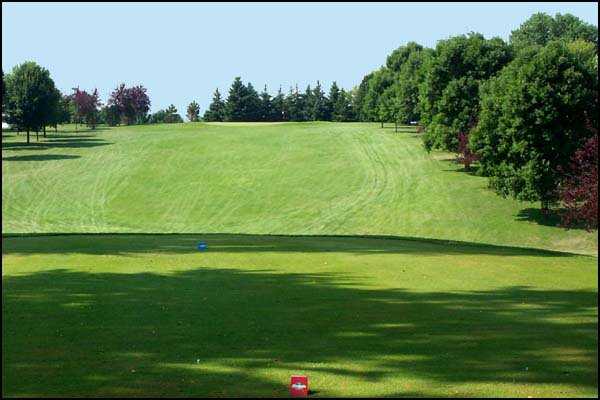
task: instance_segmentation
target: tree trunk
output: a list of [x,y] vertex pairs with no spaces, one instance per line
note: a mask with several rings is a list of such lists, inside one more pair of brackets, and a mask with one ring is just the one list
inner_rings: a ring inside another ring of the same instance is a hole
[[55,131],[56,134],[57,132],[57,124],[54,125]]
[[28,128],[27,130],[27,144],[31,143],[30,142],[30,132]]
[[382,120],[381,122],[381,128],[385,127],[384,126],[384,124]]
[[36,141],[39,141],[39,129],[36,129]]
[[46,126],[44,126],[43,129],[43,135],[45,139],[46,137]]
[[395,122],[395,133],[399,132],[398,131],[398,125],[396,120]]

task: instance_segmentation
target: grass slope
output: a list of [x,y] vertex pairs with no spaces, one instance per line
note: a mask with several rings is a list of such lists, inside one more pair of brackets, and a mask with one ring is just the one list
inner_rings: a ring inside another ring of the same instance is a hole
[[[308,373],[315,396],[597,396],[597,257],[565,252],[597,253],[597,234],[578,230],[566,231],[536,217],[532,204],[503,199],[486,189],[485,179],[459,171],[446,154],[425,154],[417,136],[407,130],[399,134],[370,124],[198,124],[128,127],[76,134],[66,129],[33,146],[23,146],[22,137],[2,136],[3,396],[285,396],[290,374]],[[200,253],[194,249],[198,240],[206,240],[210,250]]]
[[269,124],[188,124],[124,127],[77,134],[67,130],[29,147],[23,145],[23,137],[3,136],[2,233],[57,232],[189,232],[283,234],[379,234],[522,246],[593,254],[597,254],[597,233],[561,229],[539,218],[538,205],[501,198],[486,188],[486,179],[465,173],[444,154],[426,154],[419,139],[409,127],[396,135],[391,128],[380,129],[377,124],[305,123]]
[[[3,394],[11,396],[286,396],[290,374],[307,373],[315,396],[597,396],[597,258],[505,247],[409,240],[342,237],[294,237],[184,234],[180,235],[87,235],[3,238]],[[195,252],[195,244],[202,238],[210,244],[207,252]]]

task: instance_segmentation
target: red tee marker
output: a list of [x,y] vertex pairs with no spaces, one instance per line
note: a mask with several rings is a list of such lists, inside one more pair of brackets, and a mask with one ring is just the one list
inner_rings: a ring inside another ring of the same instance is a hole
[[290,389],[290,393],[291,397],[307,397],[309,389],[308,386],[308,377],[300,375],[292,375],[291,378]]

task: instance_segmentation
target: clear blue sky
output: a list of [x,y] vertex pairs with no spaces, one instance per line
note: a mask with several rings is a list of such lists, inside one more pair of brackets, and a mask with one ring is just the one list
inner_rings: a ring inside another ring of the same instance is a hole
[[10,3],[2,2],[2,67],[5,72],[23,61],[32,60],[49,69],[58,87],[65,93],[75,86],[85,89],[98,88],[104,102],[117,83],[142,84],[149,89],[153,112],[174,103],[183,117],[187,103],[195,99],[201,106],[201,114],[206,109],[217,86],[224,95],[235,76],[251,82],[259,92],[266,83],[272,93],[282,84],[284,92],[297,83],[302,89],[319,79],[327,89],[334,79],[343,87],[350,88],[358,84],[364,75],[383,64],[387,55],[395,48],[412,40],[432,48],[438,40],[471,31],[482,32],[486,37],[499,36],[507,40],[510,33],[535,12],[571,13],[585,21],[598,25],[598,7],[596,3],[404,3],[327,4],[307,3],[284,4],[262,3],[200,4],[154,3],[142,4]]

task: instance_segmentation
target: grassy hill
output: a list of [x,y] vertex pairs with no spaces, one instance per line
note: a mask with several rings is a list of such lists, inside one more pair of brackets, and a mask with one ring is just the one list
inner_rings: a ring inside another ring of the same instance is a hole
[[[313,396],[597,397],[598,304],[597,233],[558,228],[552,220],[539,220],[536,205],[503,199],[486,189],[486,179],[462,172],[446,153],[425,154],[418,137],[407,127],[399,134],[373,124],[308,123],[304,124],[193,124],[128,127],[75,133],[70,126],[28,148],[13,134],[3,134],[2,239],[3,368],[2,393],[6,396],[202,396],[286,396],[290,374],[308,373]],[[206,252],[195,249],[199,240],[209,244]]]
[[78,133],[68,127],[29,148],[22,145],[23,137],[3,135],[2,233],[59,232],[179,232],[228,233],[388,235],[531,247],[592,254],[597,253],[597,233],[557,228],[555,219],[545,220],[539,215],[539,204],[503,199],[487,189],[486,179],[465,172],[451,160],[451,154],[426,154],[419,138],[409,127],[395,135],[392,128],[380,129],[377,124],[352,123],[208,124],[187,124],[125,127]]

